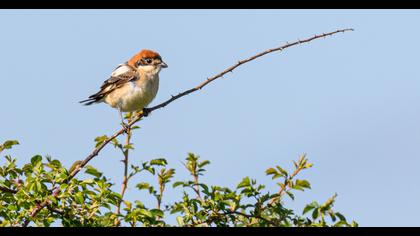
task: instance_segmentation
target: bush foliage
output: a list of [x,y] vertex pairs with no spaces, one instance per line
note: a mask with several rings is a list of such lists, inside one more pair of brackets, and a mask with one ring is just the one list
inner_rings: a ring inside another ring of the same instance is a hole
[[[290,172],[279,166],[268,168],[265,173],[278,183],[279,190],[269,191],[263,184],[257,184],[257,180],[246,177],[234,188],[206,184],[200,181],[200,177],[204,174],[206,166],[211,162],[207,160],[201,160],[199,156],[189,153],[184,162],[184,171],[190,172],[191,180],[175,180],[175,169],[170,167],[164,158],[141,162],[140,165],[131,165],[130,171],[126,172],[127,182],[134,176],[148,174],[157,178],[157,185],[148,182],[130,183],[137,187],[135,191],[144,191],[156,200],[156,205],[151,206],[143,203],[141,199],[130,201],[123,199],[123,195],[112,190],[113,184],[101,171],[90,165],[83,167],[84,177],[76,176],[69,180],[70,172],[81,162],[76,162],[70,169],[65,168],[59,160],[46,156],[34,155],[30,161],[21,167],[17,166],[16,159],[9,155],[4,155],[4,165],[0,167],[0,226],[19,226],[27,224],[31,226],[48,226],[52,225],[75,226],[183,226],[288,226],[302,227],[307,226],[321,227],[326,226],[357,226],[356,222],[349,223],[343,215],[333,209],[336,194],[322,204],[315,201],[305,206],[301,215],[285,206],[284,201],[285,196],[294,199],[294,191],[303,191],[311,188],[310,181],[298,178],[300,172],[313,166],[303,154],[297,161],[293,161],[294,169]],[[172,199],[164,194],[166,188],[175,188],[182,193],[181,199]],[[130,143],[122,145],[115,139],[113,145],[128,156],[128,150],[135,147]],[[0,145],[0,152],[19,144],[17,140],[9,140]],[[47,202],[37,214],[33,215],[34,209]],[[106,136],[101,136],[95,139],[97,144],[103,141]],[[176,222],[169,223],[168,217],[176,218]]]

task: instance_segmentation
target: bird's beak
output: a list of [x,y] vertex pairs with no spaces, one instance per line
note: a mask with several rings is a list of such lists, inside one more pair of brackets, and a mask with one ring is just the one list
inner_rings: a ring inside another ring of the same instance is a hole
[[162,68],[166,68],[169,66],[164,62],[162,61],[160,64],[160,65]]

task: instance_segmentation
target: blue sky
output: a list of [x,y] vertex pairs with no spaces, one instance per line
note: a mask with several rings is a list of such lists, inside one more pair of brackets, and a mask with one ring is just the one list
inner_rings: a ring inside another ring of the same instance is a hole
[[[315,166],[300,177],[310,179],[312,190],[296,194],[296,201],[287,203],[299,213],[305,204],[315,200],[322,202],[337,192],[338,196],[335,208],[362,226],[418,226],[417,213],[420,209],[419,164],[420,122],[420,75],[418,61],[420,53],[418,24],[420,12],[413,10],[1,10],[0,15],[0,56],[1,108],[0,140],[17,139],[22,143],[11,152],[23,164],[36,154],[51,155],[68,166],[90,153],[95,136],[112,133],[119,128],[118,112],[103,104],[87,107],[77,103],[97,90],[115,67],[143,48],[159,51],[169,67],[161,72],[160,91],[152,104],[157,104],[177,93],[192,87],[236,62],[260,51],[320,33],[351,27],[354,31],[290,48],[280,53],[273,53],[243,66],[198,92],[176,101],[143,120],[133,139],[136,149],[131,155],[131,162],[136,165],[143,161],[164,156],[177,171],[177,179],[189,178],[181,164],[188,152],[193,152],[212,162],[203,181],[233,187],[245,176],[250,176],[274,190],[276,185],[264,173],[265,169],[278,164],[292,169],[291,162],[304,152]],[[90,163],[101,170],[116,183],[119,192],[123,171],[120,154],[110,146]],[[129,187],[127,197],[132,200],[145,197],[134,189],[134,182],[152,180],[147,177],[135,179]],[[177,196],[177,191],[169,190],[168,196]]]

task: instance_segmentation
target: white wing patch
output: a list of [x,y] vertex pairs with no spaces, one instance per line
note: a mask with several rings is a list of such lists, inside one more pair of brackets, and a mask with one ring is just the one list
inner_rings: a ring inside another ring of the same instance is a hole
[[121,64],[112,72],[111,76],[114,77],[118,77],[120,75],[132,70],[132,68],[125,64]]

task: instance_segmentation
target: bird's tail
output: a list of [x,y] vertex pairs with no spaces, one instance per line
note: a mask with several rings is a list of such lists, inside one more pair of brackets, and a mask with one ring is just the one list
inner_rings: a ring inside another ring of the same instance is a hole
[[82,104],[87,106],[88,105],[92,105],[90,104],[101,102],[97,100],[92,98],[90,98],[85,100],[79,101],[79,103],[83,103]]
[[83,103],[81,104],[88,106],[86,105],[90,105],[94,103],[99,103],[103,101],[105,94],[101,91],[99,91],[99,92],[92,95],[88,97],[88,99],[80,101],[79,102],[79,103]]
[[103,101],[103,97],[105,97],[101,94],[95,94],[90,96],[89,97],[89,98],[85,100],[79,101],[79,103],[83,103],[81,104],[88,106],[86,105],[90,105],[94,103],[99,103]]

